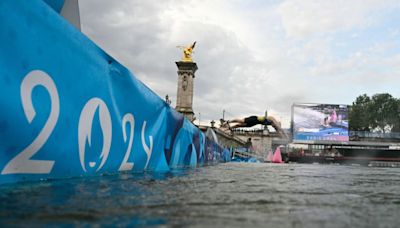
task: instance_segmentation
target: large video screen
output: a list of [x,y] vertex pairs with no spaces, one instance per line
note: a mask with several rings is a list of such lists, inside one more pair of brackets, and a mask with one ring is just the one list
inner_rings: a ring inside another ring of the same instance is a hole
[[308,140],[347,141],[349,140],[348,125],[348,115],[349,105],[314,104],[294,104],[292,108],[293,139],[294,140]]

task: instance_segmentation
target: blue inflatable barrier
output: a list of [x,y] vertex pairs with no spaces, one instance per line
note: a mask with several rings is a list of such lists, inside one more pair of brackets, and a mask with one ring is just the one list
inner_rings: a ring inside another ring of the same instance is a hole
[[0,5],[0,108],[0,183],[91,175],[124,171],[139,172],[144,170],[159,171],[167,171],[171,168],[200,165],[206,163],[227,160],[221,147],[205,137],[203,133],[141,82],[124,67],[56,13],[64,1],[56,1],[54,10],[46,2],[38,0],[1,0]]

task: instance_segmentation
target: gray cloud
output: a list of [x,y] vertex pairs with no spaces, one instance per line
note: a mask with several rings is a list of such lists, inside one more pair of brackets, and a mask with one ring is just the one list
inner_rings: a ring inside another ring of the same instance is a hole
[[[82,28],[85,33],[107,52],[127,67],[141,80],[161,97],[169,94],[174,103],[176,95],[177,68],[174,63],[181,58],[181,52],[176,45],[187,45],[196,40],[194,59],[199,67],[195,80],[194,109],[197,115],[200,111],[202,121],[221,118],[223,108],[229,118],[247,115],[262,114],[266,108],[272,114],[287,120],[290,116],[290,106],[294,102],[350,103],[358,95],[366,91],[377,91],[374,80],[373,74],[392,80],[399,81],[398,55],[389,53],[400,45],[392,41],[399,38],[400,33],[392,27],[390,34],[391,44],[386,40],[353,50],[346,50],[347,44],[338,42],[334,32],[346,30],[348,34],[357,34],[353,30],[368,27],[371,23],[362,19],[365,14],[373,12],[375,8],[381,10],[399,4],[389,1],[384,4],[374,0],[352,2],[351,7],[357,17],[347,21],[343,16],[350,8],[340,1],[330,4],[305,4],[301,1],[291,0],[280,2],[257,3],[257,7],[247,3],[219,1],[127,1],[86,0],[80,2]],[[338,48],[343,48],[342,52],[348,52],[347,56],[339,56],[337,52]],[[390,83],[380,81],[382,89],[389,88]],[[316,20],[315,17],[325,17],[325,20]],[[352,87],[348,82],[357,83]],[[385,16],[379,15],[379,21]],[[375,25],[381,22],[374,21]]]

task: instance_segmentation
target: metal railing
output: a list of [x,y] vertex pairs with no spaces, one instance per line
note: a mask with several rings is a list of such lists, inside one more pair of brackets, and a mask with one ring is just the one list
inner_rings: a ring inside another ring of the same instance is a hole
[[389,139],[400,139],[400,132],[381,133],[377,132],[356,131],[355,131],[349,131],[349,136],[351,137],[368,138],[372,138]]

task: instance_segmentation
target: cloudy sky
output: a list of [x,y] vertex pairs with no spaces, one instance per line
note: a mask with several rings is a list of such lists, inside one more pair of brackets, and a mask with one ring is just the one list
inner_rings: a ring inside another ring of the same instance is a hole
[[202,0],[165,0],[161,1],[123,0],[116,1],[102,0],[80,0],[82,31],[111,55],[132,71],[133,74],[156,92],[162,99],[168,93],[175,107],[177,84],[177,68],[175,64],[181,57],[181,52],[176,46],[189,44],[197,40],[194,59],[199,68],[195,80],[194,110],[203,125],[212,118],[216,120],[222,117],[222,112],[226,109],[226,118],[243,117],[247,115],[262,115],[265,109],[282,121],[284,126],[289,126],[291,105],[295,102],[344,104],[351,104],[358,95],[365,93],[369,95],[387,92],[400,99],[400,0],[339,0],[335,1],[315,0]]

